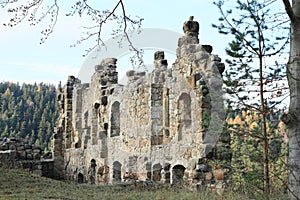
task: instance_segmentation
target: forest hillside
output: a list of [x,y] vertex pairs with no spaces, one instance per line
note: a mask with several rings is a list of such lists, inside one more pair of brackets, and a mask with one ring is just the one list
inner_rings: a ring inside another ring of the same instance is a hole
[[45,150],[49,150],[51,146],[51,140],[58,115],[56,97],[56,89],[54,85],[44,84],[45,83],[25,84],[19,85],[19,83],[5,82],[0,82],[0,138],[11,137],[22,138],[32,144],[40,146]]

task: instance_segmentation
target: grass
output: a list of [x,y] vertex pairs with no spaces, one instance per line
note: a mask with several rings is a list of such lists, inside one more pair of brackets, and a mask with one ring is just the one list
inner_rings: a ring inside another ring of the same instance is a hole
[[[99,186],[84,184],[69,183],[61,181],[58,181],[32,174],[19,170],[9,170],[0,168],[0,199],[7,200],[24,199],[33,200],[48,199],[55,200],[53,199],[72,200],[82,199],[97,200],[113,200],[117,199],[124,200],[174,200],[194,200],[192,199],[201,200],[221,200],[225,199],[232,200],[245,200],[256,199],[258,198],[249,197],[231,192],[225,192],[221,195],[215,194],[212,192],[191,192],[186,190],[162,189],[153,191],[149,191],[142,189],[138,189],[131,187],[125,188],[123,187]],[[276,199],[283,200],[288,198],[285,196],[281,197],[277,195],[271,199]]]

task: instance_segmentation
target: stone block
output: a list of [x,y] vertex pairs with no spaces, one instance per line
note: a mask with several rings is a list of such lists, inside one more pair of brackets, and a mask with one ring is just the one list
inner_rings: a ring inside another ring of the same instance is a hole
[[103,158],[107,158],[108,156],[108,152],[106,151],[101,151],[100,153],[100,157]]
[[0,151],[4,151],[9,150],[9,145],[7,143],[3,143],[5,144],[0,145]]
[[156,51],[154,54],[154,60],[161,60],[165,58],[164,51]]
[[33,160],[40,160],[41,156],[41,154],[39,153],[34,153],[32,154],[33,156]]
[[16,150],[17,149],[15,144],[14,143],[10,143],[9,146],[9,150]]
[[211,172],[207,172],[205,175],[205,179],[208,181],[212,180],[213,178],[213,174]]
[[151,136],[151,145],[158,145],[163,143],[163,135],[155,135]]
[[9,159],[11,160],[15,160],[17,157],[17,151],[15,150],[10,150],[9,155]]
[[17,151],[17,158],[20,160],[25,160],[26,158],[26,151],[24,150],[19,150],[21,151]]
[[182,37],[178,39],[178,47],[181,47],[185,45],[194,44],[199,44],[199,40],[198,37],[186,36],[182,36]]
[[198,164],[196,167],[197,171],[204,173],[207,173],[209,170],[209,168],[207,164]]
[[37,148],[33,148],[32,151],[34,153],[41,153],[41,149],[39,147]]
[[31,153],[26,153],[26,159],[29,160],[33,160],[33,154]]
[[9,152],[0,152],[0,160],[8,160],[9,158]]
[[20,151],[26,150],[25,149],[24,145],[17,146],[17,149],[15,150]]
[[212,53],[213,47],[210,45],[202,45],[202,46],[208,53]]

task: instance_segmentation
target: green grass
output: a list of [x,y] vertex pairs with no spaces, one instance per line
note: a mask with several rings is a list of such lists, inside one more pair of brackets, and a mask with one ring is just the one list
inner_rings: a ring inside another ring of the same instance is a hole
[[[30,200],[51,199],[75,200],[76,199],[91,200],[95,199],[100,200],[148,200],[194,200],[192,199],[201,200],[220,200],[224,199],[233,200],[245,200],[256,199],[258,198],[248,197],[231,192],[225,192],[221,195],[215,194],[212,192],[192,192],[185,190],[165,189],[161,189],[153,191],[148,191],[144,189],[139,189],[132,187],[121,187],[99,186],[84,184],[68,183],[54,180],[42,177],[19,170],[9,170],[0,168],[0,199],[6,200],[15,199],[26,199]],[[272,198],[282,200],[288,198],[277,196]]]

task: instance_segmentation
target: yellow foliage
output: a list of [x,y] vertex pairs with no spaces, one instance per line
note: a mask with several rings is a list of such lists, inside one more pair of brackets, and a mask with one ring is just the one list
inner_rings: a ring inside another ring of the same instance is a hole
[[254,112],[253,115],[253,119],[254,121],[258,121],[259,119],[259,114],[256,112]]
[[249,114],[247,114],[245,118],[245,120],[247,124],[251,124],[251,123],[253,120],[252,114],[247,115]]
[[238,114],[233,121],[233,124],[237,124],[242,126],[243,124],[243,122],[240,116]]
[[247,114],[247,112],[243,110],[242,113],[242,118],[246,118]]
[[41,92],[41,88],[42,87],[38,86],[37,91],[37,93],[40,93]]
[[249,130],[254,130],[257,126],[258,128],[258,123],[255,121],[251,123],[249,127],[251,129]]
[[234,123],[233,124],[234,120],[233,119],[228,117],[226,120],[226,121],[229,125],[233,125]]
[[4,93],[4,96],[10,96],[11,94],[11,92],[9,88],[8,87]]
[[266,122],[266,132],[269,133],[270,133],[270,127],[269,122]]
[[286,127],[284,123],[285,122],[280,121],[278,125],[280,135],[281,134],[285,134],[287,131],[286,132]]

